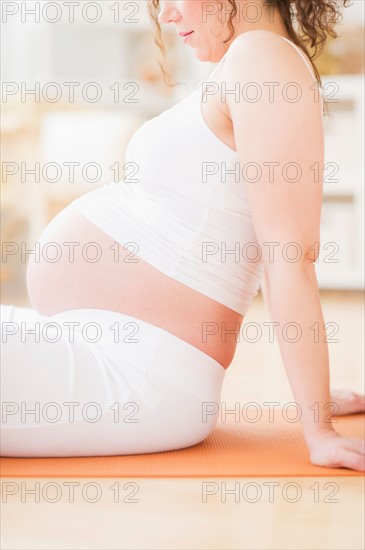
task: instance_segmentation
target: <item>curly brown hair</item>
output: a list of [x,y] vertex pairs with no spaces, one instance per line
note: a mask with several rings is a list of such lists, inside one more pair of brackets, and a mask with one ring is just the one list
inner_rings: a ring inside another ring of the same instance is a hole
[[[288,34],[293,42],[300,47],[310,60],[319,85],[322,85],[321,78],[314,61],[322,52],[328,37],[337,38],[335,27],[342,19],[341,9],[350,5],[350,0],[263,0],[264,6],[268,8],[278,8]],[[159,0],[149,0],[148,5],[149,14],[155,25],[155,41],[165,59],[165,50],[162,38],[162,34],[158,19],[159,7]],[[232,8],[228,19],[229,35],[223,42],[228,43],[234,34],[233,20],[237,13],[237,5],[235,0],[227,0]],[[160,64],[164,77],[168,76],[162,64]],[[297,30],[294,29],[294,22],[297,22]]]

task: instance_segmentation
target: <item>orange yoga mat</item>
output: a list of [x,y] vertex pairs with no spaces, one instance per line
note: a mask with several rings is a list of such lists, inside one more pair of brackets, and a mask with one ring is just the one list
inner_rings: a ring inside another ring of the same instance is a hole
[[[252,423],[246,421],[236,423],[233,415],[227,415],[225,423],[218,421],[214,432],[200,444],[185,449],[151,454],[118,456],[50,458],[19,458],[3,457],[0,462],[0,477],[68,477],[101,477],[131,477],[135,478],[150,477],[274,477],[301,476],[363,476],[362,472],[357,472],[344,468],[333,469],[312,465],[309,460],[309,454],[302,433],[301,422],[289,423],[285,421],[282,414],[275,414],[273,423],[269,421],[269,410],[259,421]],[[365,414],[357,414],[348,416],[337,417],[336,429],[341,435],[365,439]]]

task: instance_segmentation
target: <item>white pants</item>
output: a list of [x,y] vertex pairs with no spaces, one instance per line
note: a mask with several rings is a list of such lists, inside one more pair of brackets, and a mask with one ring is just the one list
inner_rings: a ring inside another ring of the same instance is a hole
[[216,424],[225,369],[215,360],[200,350],[164,330],[130,316],[106,310],[84,309],[72,310],[48,317],[42,316],[32,309],[1,305],[1,417],[0,452],[1,456],[30,457],[122,455],[148,453],[184,448],[201,442],[212,432]]

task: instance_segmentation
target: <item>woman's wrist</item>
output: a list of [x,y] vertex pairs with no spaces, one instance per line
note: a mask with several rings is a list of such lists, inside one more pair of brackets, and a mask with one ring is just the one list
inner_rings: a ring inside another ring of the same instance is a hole
[[311,414],[302,414],[302,424],[304,437],[308,445],[320,439],[331,436],[336,435],[335,424],[333,424],[333,419],[325,409],[323,414],[317,411],[315,415]]
[[319,429],[318,431],[307,434],[305,436],[306,443],[309,449],[311,450],[316,447],[322,442],[329,439],[338,437],[341,435],[331,426],[328,427]]

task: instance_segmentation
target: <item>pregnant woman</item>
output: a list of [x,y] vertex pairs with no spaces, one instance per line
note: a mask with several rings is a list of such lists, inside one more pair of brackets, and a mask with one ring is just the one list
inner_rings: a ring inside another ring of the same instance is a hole
[[[296,402],[301,408],[304,435],[313,464],[364,470],[364,441],[340,436],[328,418],[331,412],[345,414],[364,411],[364,397],[348,391],[330,395],[328,353],[314,263],[318,252],[323,166],[323,104],[317,83],[318,74],[293,28],[293,5],[298,9],[297,19],[304,35],[318,45],[326,29],[329,33],[340,15],[331,1],[255,1],[256,14],[249,14],[247,1],[155,0],[148,6],[157,25],[157,42],[161,44],[159,24],[173,24],[200,61],[220,62],[207,82],[175,106],[142,125],[129,142],[125,160],[135,173],[121,182],[107,184],[76,199],[52,220],[39,238],[37,249],[28,262],[27,285],[33,309],[2,305],[1,454],[5,456],[76,456],[148,453],[184,448],[205,440],[217,422],[222,382],[235,353],[237,334],[260,285],[276,326],[282,356]],[[301,337],[295,342],[284,338],[280,327],[292,322],[301,328]],[[315,342],[312,328],[315,322],[320,330]],[[318,419],[313,417],[313,403],[318,405]],[[314,178],[313,165],[317,165],[320,178]]]

